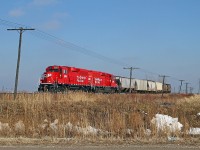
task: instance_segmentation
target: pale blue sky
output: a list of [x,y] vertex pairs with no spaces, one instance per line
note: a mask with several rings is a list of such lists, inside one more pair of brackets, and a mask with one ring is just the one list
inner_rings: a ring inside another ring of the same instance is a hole
[[[199,65],[200,47],[200,0],[8,0],[1,1],[0,18],[0,39],[1,43],[0,50],[0,65],[1,69],[0,78],[0,88],[4,88],[4,90],[13,90],[14,84],[19,34],[13,31],[5,30],[12,27],[10,22],[6,26],[4,20],[32,27],[38,29],[35,31],[27,31],[23,33],[22,51],[19,84],[19,90],[24,90],[33,91],[37,90],[38,81],[45,68],[50,65],[67,65],[108,72],[117,75],[128,76],[129,72],[123,69],[124,65],[111,63],[105,59],[97,59],[105,56],[131,66],[142,68],[139,70],[135,70],[133,74],[136,78],[159,80],[158,74],[172,76],[166,80],[178,91],[179,79],[183,79],[192,84],[189,86],[195,87],[195,93],[198,89],[198,82],[200,75]],[[45,36],[38,31],[40,30],[66,41],[64,45],[60,43],[56,45],[56,40],[45,34]],[[67,41],[88,50],[85,55],[79,52],[84,49],[73,47]],[[101,56],[91,57],[90,51],[101,54]]]

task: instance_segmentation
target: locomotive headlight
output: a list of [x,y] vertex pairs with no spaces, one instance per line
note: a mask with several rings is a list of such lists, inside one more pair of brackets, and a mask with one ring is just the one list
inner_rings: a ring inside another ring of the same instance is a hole
[[53,75],[51,74],[47,74],[47,77],[51,77]]

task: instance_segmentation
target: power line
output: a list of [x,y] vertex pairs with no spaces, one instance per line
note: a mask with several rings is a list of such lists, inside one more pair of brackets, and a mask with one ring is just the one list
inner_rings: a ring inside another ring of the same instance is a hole
[[[131,66],[121,61],[111,58],[108,57],[93,51],[87,49],[77,45],[70,42],[68,42],[55,36],[45,32],[38,29],[36,29],[33,33],[32,31],[29,33],[38,38],[39,38],[52,42],[58,45],[68,49],[69,50],[78,52],[88,56],[94,57],[100,59],[100,60],[108,62],[116,65],[123,66]],[[11,27],[16,28],[21,27],[26,28],[30,28],[32,27],[21,24],[5,20],[1,19],[0,20],[0,24]],[[140,70],[143,72],[150,74],[158,75],[159,77],[159,74],[154,72],[149,71],[141,68]],[[173,80],[179,81],[179,79],[173,77],[169,78]]]
[[[83,54],[91,56],[108,62],[113,63],[116,65],[125,66],[129,66],[129,65],[125,63],[118,60],[117,60],[110,58],[107,57],[90,50],[84,48],[76,45],[72,43],[68,42],[65,41],[55,36],[45,32],[38,29],[35,29],[37,30],[33,32],[29,32],[33,35],[39,38],[41,38],[45,40],[50,41],[60,46],[62,46],[71,50],[83,53]],[[0,23],[1,21],[4,25],[8,25],[13,27],[20,26],[26,27],[26,28],[31,26],[28,26],[20,24],[5,20],[1,19],[0,18]],[[160,74],[149,71],[145,69],[140,69],[148,73],[156,75],[158,75]]]
[[127,65],[127,64],[118,60],[111,58],[105,56],[93,51],[87,49],[80,46],[78,46],[70,42],[67,42],[61,39],[49,34],[39,30],[37,30],[39,33],[45,37],[49,38],[49,40],[50,40],[57,44],[61,46],[70,49],[68,50],[76,51],[89,56],[97,58],[101,60],[106,61],[113,64],[122,66]]
[[[70,42],[64,41],[64,40],[59,38],[55,36],[45,32],[38,29],[36,29],[35,32],[31,32],[32,35],[54,43],[58,45],[68,49],[69,50],[78,52],[88,56],[94,57],[99,59],[116,65],[124,66],[126,65],[127,67],[127,64],[118,60],[111,58],[105,56],[93,51],[87,49],[80,46],[74,44]],[[19,25],[25,28],[27,28],[27,26],[20,24],[4,20],[0,19],[1,24],[12,27],[20,26]],[[31,28],[30,26],[29,28]]]

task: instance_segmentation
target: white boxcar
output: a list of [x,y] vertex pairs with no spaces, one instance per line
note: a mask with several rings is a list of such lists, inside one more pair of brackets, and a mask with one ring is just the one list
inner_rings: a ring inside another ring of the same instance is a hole
[[147,90],[151,92],[155,92],[156,90],[156,82],[154,81],[148,81],[147,84]]
[[[160,82],[151,81],[136,79],[131,79],[131,89],[139,92],[161,92],[162,90],[162,83]],[[127,91],[128,91],[128,90],[130,86],[130,78],[117,76],[116,79],[119,80],[119,84],[121,85],[122,90]]]
[[142,93],[142,91],[146,92],[147,90],[147,80],[142,80],[136,79],[137,87],[137,91],[141,91]]
[[[116,79],[118,79],[120,81],[122,89],[123,88],[129,88],[130,86],[130,78],[122,77],[116,77]],[[131,88],[134,89],[135,87],[135,79],[131,79]]]
[[122,89],[123,88],[129,88],[130,80],[126,78],[121,78],[120,76],[120,81]]
[[158,82],[156,82],[156,90],[157,92],[161,92],[162,90],[162,83]]
[[135,88],[136,79],[131,79],[131,89],[132,87],[135,91],[136,86]]

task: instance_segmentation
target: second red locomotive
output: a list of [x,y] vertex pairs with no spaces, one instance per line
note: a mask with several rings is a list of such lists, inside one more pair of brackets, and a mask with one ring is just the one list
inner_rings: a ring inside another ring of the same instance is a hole
[[118,88],[115,78],[113,75],[108,73],[90,70],[66,66],[59,66],[53,65],[55,66],[51,66],[47,67],[40,80],[40,84],[38,90],[39,91],[61,91],[59,92],[70,90],[80,90],[92,92],[97,92],[112,93],[117,92]]

